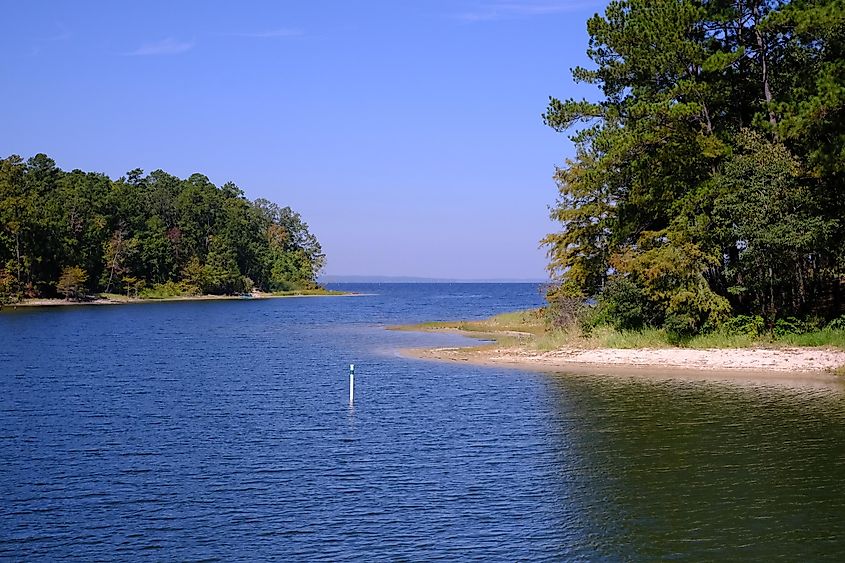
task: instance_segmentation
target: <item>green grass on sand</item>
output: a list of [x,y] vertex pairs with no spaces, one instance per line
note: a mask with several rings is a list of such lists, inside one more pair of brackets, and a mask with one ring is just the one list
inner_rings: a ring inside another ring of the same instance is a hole
[[491,338],[504,345],[518,342],[540,351],[544,351],[570,347],[582,349],[611,348],[631,349],[644,348],[673,348],[678,347],[699,349],[768,347],[773,348],[796,347],[830,347],[845,350],[845,330],[820,330],[799,334],[755,337],[744,335],[733,335],[719,331],[694,337],[678,345],[672,344],[666,332],[661,329],[648,329],[637,331],[619,331],[607,326],[595,328],[587,335],[577,329],[563,330],[549,330],[539,310],[528,310],[500,314],[487,319],[470,321],[445,321],[390,327],[396,330],[412,330],[433,331],[450,330],[463,332],[482,338]]

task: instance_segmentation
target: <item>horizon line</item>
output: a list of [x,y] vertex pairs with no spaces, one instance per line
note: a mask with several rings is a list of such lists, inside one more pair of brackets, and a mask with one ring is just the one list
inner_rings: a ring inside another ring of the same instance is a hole
[[318,281],[322,283],[436,283],[550,283],[552,280],[533,277],[523,278],[493,277],[466,278],[411,276],[369,275],[338,275],[330,274],[319,276]]

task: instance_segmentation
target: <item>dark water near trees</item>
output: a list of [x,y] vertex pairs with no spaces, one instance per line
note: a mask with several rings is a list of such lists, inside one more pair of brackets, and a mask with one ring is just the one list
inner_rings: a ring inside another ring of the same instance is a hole
[[[410,360],[396,356],[397,347],[459,344],[460,337],[384,332],[383,324],[474,317],[540,304],[534,285],[357,285],[377,295],[363,297],[178,303],[24,311],[0,315],[0,557],[23,559],[305,560],[442,559],[522,560],[757,559],[842,559],[845,555],[845,401],[839,391],[541,374]],[[348,405],[347,364],[356,363],[356,403]]]

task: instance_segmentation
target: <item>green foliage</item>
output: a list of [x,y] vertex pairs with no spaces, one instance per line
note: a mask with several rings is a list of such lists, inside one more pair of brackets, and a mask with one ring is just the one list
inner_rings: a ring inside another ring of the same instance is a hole
[[609,281],[599,296],[591,320],[592,326],[609,325],[620,331],[637,330],[659,324],[661,319],[653,304],[648,299],[642,287],[626,277],[616,276]]
[[7,304],[15,302],[17,299],[17,294],[15,289],[16,281],[13,274],[5,268],[0,268],[0,307]]
[[825,283],[830,273],[818,268],[818,250],[828,248],[840,226],[840,218],[827,216],[810,181],[802,181],[800,164],[783,144],[770,141],[758,133],[743,129],[737,137],[737,150],[714,177],[713,182],[719,194],[714,201],[713,216],[719,228],[715,238],[719,245],[730,250],[723,266],[723,275],[737,290],[727,294],[737,309],[757,311],[771,319],[781,315],[806,313],[817,294],[812,288]]
[[603,95],[599,101],[551,99],[542,119],[558,132],[571,129],[576,155],[555,173],[559,196],[551,215],[562,229],[545,237],[551,274],[572,293],[597,302],[591,325],[609,324],[619,330],[658,326],[678,342],[714,330],[733,314],[760,316],[772,330],[792,331],[786,319],[842,314],[839,283],[845,272],[845,202],[842,183],[845,148],[845,0],[720,2],[685,0],[613,0],[603,13],[588,20],[590,69],[575,68],[574,79],[599,87]]
[[674,345],[678,345],[683,343],[689,339],[694,335],[698,333],[699,329],[696,319],[690,315],[686,314],[672,314],[667,317],[664,323],[664,327],[667,337],[668,342]]
[[313,284],[312,266],[303,251],[295,251],[293,252],[281,252],[275,255],[271,264],[270,281],[270,289],[273,291],[284,291],[296,289],[309,289]]
[[299,215],[288,207],[283,208],[264,199],[259,199],[253,204],[269,224],[265,234],[269,250],[267,257],[269,273],[269,286],[272,291],[288,291],[300,289],[311,289],[316,287],[316,278],[325,263],[325,257],[319,244]]
[[145,299],[163,299],[190,295],[183,284],[172,281],[169,281],[164,283],[155,285],[151,287],[142,289],[138,294],[138,297]]
[[845,330],[820,330],[798,334],[784,334],[775,341],[781,344],[791,346],[803,346],[814,347],[829,346],[845,350]]
[[79,267],[88,275],[87,289],[96,292],[112,292],[135,296],[165,296],[204,293],[231,294],[258,289],[313,288],[325,260],[319,244],[298,213],[265,200],[247,201],[238,187],[230,182],[218,188],[200,173],[183,180],[157,169],[146,176],[137,168],[115,182],[103,174],[61,170],[45,155],[39,154],[25,162],[16,155],[0,160],[0,299],[7,301],[19,297],[52,296],[60,292],[59,277],[68,267]]
[[204,293],[219,294],[232,294],[244,291],[241,274],[236,261],[236,251],[224,240],[218,237],[212,237],[205,267],[205,274],[208,285],[204,288]]
[[[663,348],[679,346],[701,349],[758,347],[789,347],[800,346],[845,348],[845,328],[830,328],[818,329],[806,322],[802,322],[800,328],[806,331],[799,334],[787,332],[781,335],[775,334],[767,328],[764,319],[759,316],[739,316],[728,320],[718,329],[699,334],[691,335],[686,331],[682,319],[679,326],[674,325],[675,320],[667,321],[668,328],[643,328],[635,330],[619,330],[607,324],[595,325],[588,333],[571,324],[560,327],[551,326],[546,320],[547,311],[540,309],[500,314],[487,319],[468,321],[443,321],[395,327],[390,327],[399,330],[423,330],[430,331],[457,330],[473,333],[475,337],[495,339],[499,345],[526,344],[543,351],[564,349],[569,347],[581,349],[600,348]],[[796,324],[796,319],[785,319],[785,323]]]
[[765,333],[766,327],[763,317],[756,315],[752,316],[746,315],[739,315],[726,320],[720,327],[722,332],[729,335],[743,335],[755,337],[759,337]]
[[79,300],[85,296],[85,285],[88,279],[87,273],[81,268],[77,266],[71,266],[63,269],[56,286],[57,291],[63,295],[69,300]]
[[794,317],[789,317],[784,319],[777,319],[772,330],[772,334],[776,337],[782,337],[788,335],[795,335],[807,333],[807,324]]
[[832,320],[825,326],[825,330],[834,331],[845,331],[845,315],[844,315]]

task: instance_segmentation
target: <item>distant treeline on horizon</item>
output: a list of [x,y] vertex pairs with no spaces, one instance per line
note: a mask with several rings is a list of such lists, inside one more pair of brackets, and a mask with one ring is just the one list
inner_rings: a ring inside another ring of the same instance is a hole
[[230,181],[218,188],[200,173],[183,180],[158,169],[146,175],[138,168],[115,181],[100,173],[77,170],[63,171],[47,155],[39,154],[25,161],[16,154],[0,160],[0,302],[29,297],[79,297],[93,293],[121,293],[133,295],[230,294],[253,290],[276,291],[313,288],[325,260],[319,243],[297,212],[264,199],[248,202],[240,188]]
[[444,284],[459,283],[488,283],[493,284],[510,283],[539,284],[548,283],[548,280],[534,279],[487,278],[470,279],[466,278],[432,278],[408,276],[378,276],[356,275],[323,275],[318,279],[322,283],[419,283],[423,284],[428,283]]

